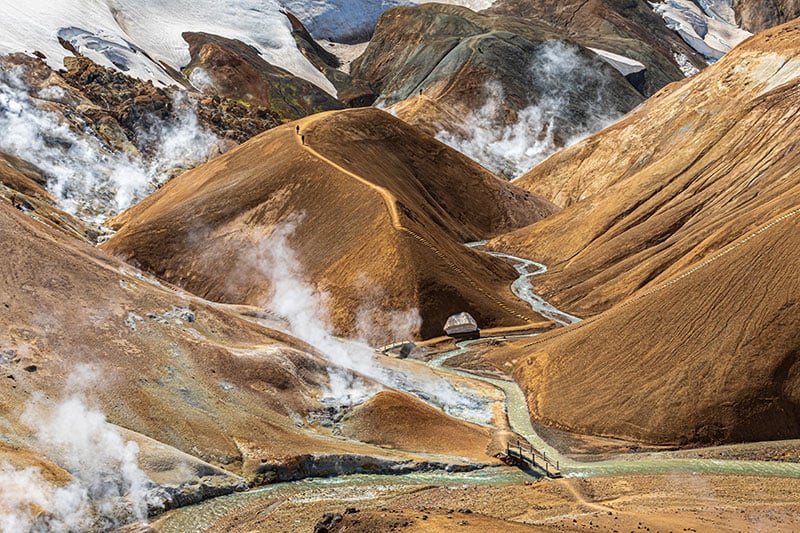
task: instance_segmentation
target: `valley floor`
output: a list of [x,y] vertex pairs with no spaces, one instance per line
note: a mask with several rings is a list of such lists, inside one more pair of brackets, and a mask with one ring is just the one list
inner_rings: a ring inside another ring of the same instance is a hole
[[579,531],[790,531],[800,527],[800,480],[768,477],[677,474],[678,475],[579,478],[499,485],[410,485],[385,480],[317,484],[287,484],[275,490],[269,490],[236,509],[228,508],[222,513],[213,513],[214,501],[168,513],[151,526],[158,532],[187,531],[189,517],[204,516],[203,529],[210,531],[314,531],[316,525],[327,524],[327,531],[367,532],[372,531]]

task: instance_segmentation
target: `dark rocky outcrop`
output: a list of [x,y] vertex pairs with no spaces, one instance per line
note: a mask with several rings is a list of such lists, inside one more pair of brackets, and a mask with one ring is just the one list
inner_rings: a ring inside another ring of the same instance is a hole
[[205,33],[184,33],[183,37],[189,44],[192,60],[185,70],[191,81],[203,91],[250,105],[265,107],[276,114],[282,121],[293,120],[316,112],[344,108],[343,104],[334,97],[310,82],[298,77],[279,67],[272,65],[263,59],[257,50],[239,41]]
[[367,81],[352,78],[349,74],[339,70],[340,62],[338,58],[318,44],[298,19],[290,13],[285,13],[291,24],[293,29],[292,33],[299,49],[306,58],[331,81],[337,90],[337,98],[348,107],[364,107],[372,104],[378,95]]
[[518,143],[530,145],[545,139],[551,152],[566,144],[568,139],[599,129],[601,125],[638,105],[643,98],[624,76],[592,52],[562,37],[564,33],[546,23],[505,16],[479,14],[458,6],[427,4],[418,7],[394,8],[383,14],[366,52],[351,65],[353,75],[367,80],[381,93],[378,106],[390,106],[396,116],[432,135],[446,134],[457,141],[448,142],[492,170],[513,177],[530,168],[537,160],[506,164],[502,154],[475,154],[460,145],[475,144],[473,127],[482,128],[492,140],[501,140],[506,129],[521,125],[516,135]]
[[735,0],[734,5],[736,16],[736,22],[744,29],[753,33],[757,33],[767,29],[789,21],[800,16],[800,0]]
[[559,33],[583,46],[605,50],[634,59],[646,65],[645,83],[639,83],[645,96],[650,96],[667,84],[685,78],[674,57],[675,53],[683,54],[694,67],[702,69],[706,64],[705,60],[692,49],[673,31],[667,28],[660,16],[656,14],[647,2],[638,0],[548,0],[533,2],[526,0],[501,0],[486,12],[548,23]]

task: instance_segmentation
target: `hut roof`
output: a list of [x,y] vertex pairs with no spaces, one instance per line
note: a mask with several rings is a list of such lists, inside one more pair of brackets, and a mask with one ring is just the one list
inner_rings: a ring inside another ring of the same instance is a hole
[[450,316],[445,323],[444,330],[447,335],[469,333],[474,332],[479,330],[477,322],[469,313],[462,312]]

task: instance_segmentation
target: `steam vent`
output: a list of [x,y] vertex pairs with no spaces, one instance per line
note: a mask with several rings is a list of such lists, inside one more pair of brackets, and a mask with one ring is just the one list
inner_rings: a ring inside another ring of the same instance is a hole
[[800,14],[800,0],[73,0],[0,2],[0,533],[99,532],[354,532],[800,531]]

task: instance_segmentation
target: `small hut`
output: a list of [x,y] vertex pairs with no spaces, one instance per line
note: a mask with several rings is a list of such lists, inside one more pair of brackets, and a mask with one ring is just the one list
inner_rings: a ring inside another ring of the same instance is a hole
[[444,326],[444,330],[447,335],[459,339],[474,339],[480,337],[480,330],[476,321],[468,312],[462,312],[450,316],[447,320]]

